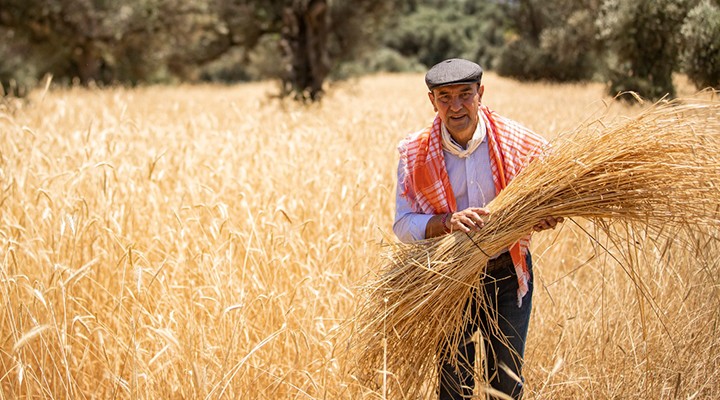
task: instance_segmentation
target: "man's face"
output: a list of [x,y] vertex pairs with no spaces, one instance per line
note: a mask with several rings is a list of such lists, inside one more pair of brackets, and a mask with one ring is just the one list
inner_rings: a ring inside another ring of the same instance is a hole
[[435,110],[447,128],[448,132],[457,140],[465,141],[472,137],[479,119],[478,113],[478,109],[484,89],[484,87],[478,83],[466,84],[450,85],[437,88],[427,94]]

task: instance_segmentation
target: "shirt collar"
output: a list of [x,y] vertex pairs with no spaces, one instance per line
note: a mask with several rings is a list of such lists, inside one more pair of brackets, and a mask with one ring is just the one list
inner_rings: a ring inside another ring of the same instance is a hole
[[486,127],[482,118],[478,118],[476,129],[472,137],[468,142],[466,148],[462,148],[452,137],[448,131],[444,123],[441,123],[441,132],[443,147],[445,150],[461,158],[466,158],[476,150],[482,142],[486,140]]

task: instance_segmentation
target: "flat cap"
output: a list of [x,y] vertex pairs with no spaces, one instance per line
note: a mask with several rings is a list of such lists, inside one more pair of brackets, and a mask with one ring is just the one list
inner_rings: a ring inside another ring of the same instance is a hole
[[425,75],[425,81],[428,89],[432,91],[435,88],[443,86],[458,84],[476,83],[481,81],[483,70],[479,65],[471,61],[457,58],[453,58],[441,62],[433,66]]

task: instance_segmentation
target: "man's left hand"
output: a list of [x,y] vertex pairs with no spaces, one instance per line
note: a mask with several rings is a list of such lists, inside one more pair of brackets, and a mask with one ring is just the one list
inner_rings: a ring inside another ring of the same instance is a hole
[[538,232],[549,229],[555,229],[556,225],[564,221],[564,217],[555,217],[551,216],[543,219],[537,224],[533,228],[534,231]]

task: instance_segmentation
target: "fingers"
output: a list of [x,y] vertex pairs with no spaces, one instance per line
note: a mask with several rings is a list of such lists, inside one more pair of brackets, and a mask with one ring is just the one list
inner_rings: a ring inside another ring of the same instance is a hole
[[[455,213],[451,215],[450,222],[451,230],[455,231],[459,230],[468,233],[472,231],[478,231],[484,227],[486,222],[489,218],[490,213],[487,208],[471,207]],[[533,226],[533,230],[537,232],[556,228],[558,224],[564,222],[564,217],[558,217],[550,216],[543,219]]]
[[485,220],[490,213],[486,208],[469,208],[455,213],[451,216],[451,224],[452,230],[459,230],[467,233],[479,230],[485,225]]
[[551,216],[545,218],[538,223],[532,229],[538,232],[549,229],[555,229],[556,225],[564,221],[564,217],[555,217]]
[[480,217],[475,214],[466,213],[458,217],[458,221],[461,226],[461,230],[468,232],[472,230],[477,230],[481,229],[484,225],[484,221]]
[[490,211],[486,208],[474,207],[472,207],[465,210],[472,212],[478,215],[486,215],[484,216],[490,215]]
[[537,232],[541,232],[541,231],[549,229],[549,228],[548,224],[544,221],[539,222],[541,223],[536,224],[533,228],[534,231]]

